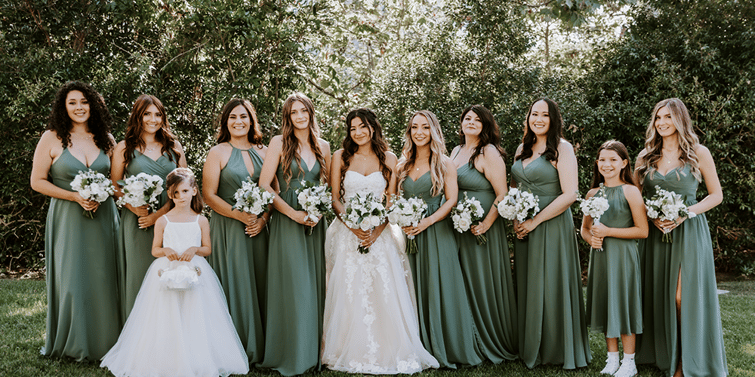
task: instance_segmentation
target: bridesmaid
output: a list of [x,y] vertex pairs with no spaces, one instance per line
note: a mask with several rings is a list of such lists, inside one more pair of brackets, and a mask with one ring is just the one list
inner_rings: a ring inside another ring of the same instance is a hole
[[[712,244],[705,212],[720,204],[723,198],[722,190],[710,151],[700,143],[694,131],[688,110],[681,100],[672,97],[655,104],[646,133],[645,147],[638,156],[635,173],[638,182],[642,182],[644,197],[655,196],[655,186],[682,195],[690,212],[690,216],[668,221],[654,220],[647,239],[640,242],[640,252],[644,270],[644,299],[643,304],[644,332],[638,339],[637,363],[654,363],[669,376],[722,376],[728,373],[716,285]],[[708,194],[699,202],[695,199],[699,183],[704,180]],[[661,239],[664,232],[671,232],[673,243],[664,243]]]
[[[83,199],[77,192],[71,190],[71,182],[79,171],[91,170],[107,175],[110,169],[110,155],[116,142],[110,133],[111,117],[102,97],[89,84],[73,81],[67,83],[57,92],[49,119],[49,123],[35,150],[30,181],[33,190],[51,197],[45,229],[45,251],[47,290],[47,302],[46,343],[41,352],[44,356],[69,357],[79,361],[97,361],[116,343],[120,329],[120,308],[118,296],[116,254],[116,231],[119,225],[119,219],[113,198],[109,198],[102,203]],[[83,210],[96,210],[94,220],[82,215]]]
[[459,263],[459,249],[455,241],[453,227],[447,217],[457,202],[456,168],[447,156],[443,135],[437,118],[431,111],[423,110],[413,114],[406,131],[402,157],[397,166],[398,186],[404,198],[417,197],[422,199],[428,204],[427,217],[423,218],[416,227],[404,227],[404,232],[409,236],[416,237],[418,253],[408,255],[417,298],[421,336],[424,347],[438,360],[440,367],[453,368],[463,365],[476,365],[482,363],[482,352],[479,348],[480,344],[464,286],[464,280]]
[[[295,93],[286,99],[282,111],[281,135],[275,136],[271,141],[259,179],[260,186],[271,192],[275,192],[272,184],[276,177],[280,187],[280,194],[275,197],[273,205],[277,212],[271,217],[268,266],[267,293],[268,300],[266,310],[264,358],[260,366],[274,369],[286,376],[295,375],[320,368],[320,354],[325,296],[325,279],[324,244],[327,225],[325,220],[313,222],[307,219],[308,214],[299,207],[296,191],[305,183],[327,183],[331,155],[329,144],[320,138],[312,101],[305,94]],[[307,236],[307,227],[313,227],[312,234]]]
[[134,103],[127,126],[125,139],[117,144],[112,157],[111,178],[116,189],[116,197],[122,196],[121,189],[117,182],[122,179],[142,173],[160,176],[163,180],[163,192],[159,198],[158,210],[153,213],[149,213],[148,206],[136,207],[126,204],[121,211],[121,221],[118,233],[118,243],[119,275],[122,321],[126,320],[133,306],[147,270],[155,258],[151,255],[151,249],[154,230],[153,226],[158,218],[168,212],[167,189],[165,185],[167,174],[177,167],[186,167],[186,160],[182,149],[172,132],[163,106],[159,99],[151,95],[143,94]]
[[531,105],[526,119],[523,139],[516,152],[512,173],[512,187],[528,190],[539,197],[539,206],[542,210],[533,218],[521,223],[515,222],[515,270],[518,294],[519,346],[520,356],[529,368],[542,364],[562,364],[564,369],[572,369],[586,366],[591,361],[591,357],[586,327],[580,265],[573,219],[570,207],[577,199],[577,162],[572,145],[562,137],[563,121],[557,104],[549,99],[539,99]]
[[[459,200],[464,199],[464,193],[479,200],[484,208],[489,208],[488,214],[480,224],[463,233],[454,232],[460,249],[459,258],[474,320],[482,342],[484,356],[495,364],[518,358],[517,309],[511,272],[511,266],[504,222],[498,220],[499,216],[496,204],[506,195],[506,167],[503,158],[504,152],[500,147],[499,130],[492,113],[482,105],[472,105],[462,111],[460,134],[462,144],[454,149],[452,155],[458,176]],[[484,245],[478,245],[474,236],[485,234],[488,242]]]
[[264,324],[268,247],[268,235],[266,227],[270,216],[270,211],[259,217],[233,209],[234,194],[248,178],[258,183],[267,149],[262,143],[262,136],[254,107],[248,100],[232,99],[223,108],[220,116],[217,143],[209,152],[203,170],[203,198],[213,211],[210,222],[210,232],[213,253],[208,258],[223,287],[232,319],[251,366],[262,360],[264,343]]

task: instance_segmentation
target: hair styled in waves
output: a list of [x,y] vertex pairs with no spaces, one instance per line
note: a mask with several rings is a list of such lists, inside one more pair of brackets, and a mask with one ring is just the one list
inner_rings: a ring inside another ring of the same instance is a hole
[[636,171],[637,176],[640,183],[644,182],[644,178],[649,174],[653,178],[653,173],[657,170],[658,162],[662,157],[663,139],[658,133],[655,126],[657,114],[661,108],[666,107],[670,113],[672,121],[677,132],[678,143],[681,150],[679,159],[685,164],[689,164],[693,175],[699,182],[702,181],[698,158],[695,152],[696,147],[699,143],[699,139],[693,128],[691,119],[688,110],[682,101],[677,98],[670,98],[661,101],[656,104],[652,112],[648,126],[646,130],[645,147],[640,153],[638,159],[639,165]]
[[616,152],[620,159],[627,162],[626,166],[621,171],[619,177],[622,181],[629,184],[636,185],[632,170],[632,166],[629,154],[624,144],[615,140],[609,140],[602,144],[598,150],[597,153],[596,159],[593,164],[593,175],[591,188],[595,188],[599,187],[601,183],[605,183],[605,179],[600,172],[598,161],[601,151],[606,150],[610,150]]
[[547,98],[540,98],[531,103],[524,124],[524,134],[522,140],[522,149],[520,154],[515,157],[515,161],[520,159],[525,160],[533,155],[532,147],[535,143],[537,139],[535,133],[531,130],[529,121],[533,106],[540,101],[544,101],[548,105],[548,109],[550,122],[546,140],[546,150],[542,155],[549,161],[558,161],[558,146],[561,140],[564,139],[563,132],[563,121],[560,110],[556,102]]
[[149,106],[155,105],[162,118],[162,122],[161,127],[155,135],[155,140],[161,144],[161,154],[167,154],[169,161],[177,163],[180,155],[176,147],[175,135],[171,132],[167,114],[161,101],[153,95],[143,94],[138,97],[133,106],[127,125],[125,136],[125,147],[124,152],[125,164],[128,165],[133,158],[133,154],[136,149],[145,148],[146,144],[142,138],[142,133],[144,129],[144,125],[143,116]]
[[115,145],[113,140],[109,136],[112,126],[112,119],[107,107],[101,95],[97,92],[88,84],[78,81],[69,81],[60,88],[56,94],[48,120],[47,130],[55,131],[64,148],[70,147],[71,143],[70,135],[71,135],[72,122],[68,114],[66,107],[66,99],[69,92],[74,91],[81,91],[89,104],[89,117],[87,121],[88,131],[93,134],[93,140],[96,146],[108,155]]
[[340,173],[340,192],[342,197],[344,193],[343,181],[345,174],[349,167],[353,157],[359,147],[354,141],[351,136],[351,125],[353,120],[359,118],[363,124],[369,126],[371,135],[370,141],[371,145],[371,149],[377,156],[380,166],[381,173],[386,182],[390,182],[391,171],[385,162],[388,148],[382,133],[382,128],[375,114],[371,109],[365,108],[358,108],[360,109],[351,110],[348,114],[345,121],[346,135],[342,143],[343,152],[341,156],[342,162]]
[[[491,145],[497,149],[501,156],[505,158],[506,154],[500,146],[501,141],[499,129],[492,113],[482,105],[471,105],[464,109],[460,117],[460,124],[462,124],[466,115],[471,111],[477,115],[482,125],[482,129],[479,136],[479,142],[472,154],[469,160],[469,166],[473,168],[475,160],[478,156],[484,153],[484,149],[487,145]],[[463,130],[463,126],[459,128],[460,146],[466,145],[466,139]]]
[[[295,127],[291,118],[291,110],[294,103],[301,102],[305,107],[309,113],[308,142],[313,151],[320,166],[320,182],[324,183],[328,182],[328,167],[326,163],[318,141],[320,135],[320,131],[316,121],[315,113],[313,103],[305,94],[297,92],[290,95],[284,103],[282,110],[282,123],[281,127],[282,143],[282,153],[281,164],[283,168],[285,180],[288,184],[292,177],[291,164],[295,159],[297,163],[301,168],[301,157],[298,151],[299,142],[294,133]],[[303,172],[299,169],[300,174]]]
[[178,185],[184,182],[188,182],[191,187],[196,189],[197,192],[192,199],[191,204],[191,208],[196,214],[201,214],[204,208],[204,203],[196,181],[196,177],[190,169],[179,167],[169,173],[166,178],[166,186],[168,190],[168,195],[170,199],[170,209],[174,209],[175,205],[173,201],[173,193],[176,189]]
[[402,152],[402,160],[397,164],[398,180],[398,187],[401,188],[404,181],[408,175],[408,172],[413,168],[416,161],[417,148],[411,137],[411,132],[413,120],[416,116],[420,115],[427,119],[431,133],[430,149],[431,153],[429,159],[430,170],[432,186],[432,196],[437,196],[443,192],[445,180],[446,167],[443,163],[442,158],[446,153],[446,149],[444,139],[440,125],[436,116],[431,112],[427,110],[420,110],[410,117],[406,131],[404,135],[404,146]]

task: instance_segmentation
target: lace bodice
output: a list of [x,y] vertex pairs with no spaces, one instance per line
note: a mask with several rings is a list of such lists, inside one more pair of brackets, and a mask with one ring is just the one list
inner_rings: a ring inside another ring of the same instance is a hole
[[360,173],[353,171],[347,171],[343,181],[344,195],[342,201],[346,203],[357,193],[372,193],[378,198],[382,198],[384,192],[386,188],[386,182],[381,172],[377,171],[365,176]]

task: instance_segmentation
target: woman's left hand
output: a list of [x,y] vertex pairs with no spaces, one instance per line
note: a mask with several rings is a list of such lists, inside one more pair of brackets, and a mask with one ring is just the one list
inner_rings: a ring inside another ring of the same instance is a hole
[[609,228],[604,225],[600,223],[596,224],[593,224],[590,229],[591,235],[598,238],[603,238],[608,237]]
[[260,216],[255,219],[251,225],[247,225],[245,228],[245,232],[249,237],[253,237],[259,234],[264,228],[267,223],[267,221],[264,217]]
[[428,218],[423,218],[418,224],[416,227],[409,226],[401,228],[405,233],[408,236],[415,236],[419,234],[428,228],[431,224],[429,219]]
[[515,227],[515,231],[518,239],[523,239],[538,226],[533,219],[527,219],[527,220],[519,224]]
[[379,236],[379,235],[383,232],[377,229],[372,229],[369,233],[369,234],[366,238],[361,240],[360,245],[361,246],[368,248],[374,244]]
[[184,261],[188,262],[192,260],[196,253],[197,249],[196,247],[190,247],[179,256],[177,260],[180,261]]
[[672,220],[660,221],[659,224],[664,232],[665,233],[669,233],[683,223],[687,218],[685,217],[679,217],[674,220]]
[[485,234],[490,228],[490,226],[484,222],[482,222],[477,225],[472,225],[470,228],[471,233],[476,236]]
[[149,227],[153,226],[159,217],[157,213],[156,212],[148,215],[139,217],[138,220],[138,224],[140,229],[145,229]]

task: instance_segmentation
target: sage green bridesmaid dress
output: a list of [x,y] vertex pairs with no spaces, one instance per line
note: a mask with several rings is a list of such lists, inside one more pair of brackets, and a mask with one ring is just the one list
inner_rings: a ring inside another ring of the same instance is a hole
[[[113,198],[109,198],[98,207],[93,220],[84,216],[82,208],[77,202],[52,198],[47,215],[45,234],[45,250],[47,297],[46,341],[41,353],[47,356],[72,358],[78,361],[97,361],[116,343],[120,331],[120,307],[116,255],[116,234],[119,224],[119,218]],[[89,168],[71,155],[68,149],[64,149],[60,157],[51,164],[49,175],[53,184],[65,190],[72,191],[70,184],[79,171],[93,170],[109,176],[110,162],[108,156],[102,151]]]
[[[640,263],[637,239],[625,239],[606,237],[603,241],[603,251],[592,249],[588,271],[587,300],[587,322],[592,331],[603,333],[610,338],[617,338],[624,334],[642,334],[642,304]],[[632,213],[624,193],[624,185],[613,187],[604,187],[609,206],[608,210],[600,217],[600,223],[610,228],[628,228],[634,226]]]
[[[307,227],[296,222],[281,213],[274,212],[271,219],[269,245],[264,357],[260,367],[273,369],[287,376],[296,375],[320,368],[320,349],[322,338],[323,318],[325,298],[325,273],[324,244],[327,225],[325,219],[321,219],[314,228],[311,235],[307,235]],[[280,186],[280,198],[295,209],[301,209],[297,197],[296,190],[302,187],[302,181],[319,183],[321,169],[318,161],[309,171],[305,162],[301,160],[301,166],[294,160],[291,165],[292,176],[289,183],[285,178],[283,168],[279,165],[276,175]]]
[[[121,318],[124,323],[130,313],[148,269],[155,259],[151,253],[152,244],[154,236],[154,226],[141,230],[138,225],[138,217],[125,207],[120,210],[121,222],[118,231],[118,257],[122,314]],[[159,197],[159,201],[156,208],[161,208],[168,200],[166,183],[168,174],[177,167],[176,158],[172,162],[168,157],[167,152],[155,160],[137,151],[133,151],[133,160],[126,166],[124,178],[136,175],[143,172],[147,174],[160,176],[163,180],[163,191]]]
[[[246,352],[250,365],[254,365],[262,360],[264,349],[264,323],[267,276],[268,233],[266,228],[253,238],[245,234],[245,225],[238,220],[223,216],[213,211],[210,220],[210,229],[212,252],[209,257],[209,261],[220,281],[228,303],[229,311],[237,333]],[[233,150],[225,167],[221,170],[217,192],[218,196],[231,205],[235,204],[234,195],[250,175],[243,160],[242,154],[250,155],[254,170],[251,181],[258,183],[263,161],[254,149],[241,150],[232,146]]]
[[[644,331],[638,342],[637,363],[652,363],[671,376],[677,367],[680,349],[684,376],[722,376],[728,374],[717,289],[711,237],[705,213],[694,218],[686,220],[671,232],[672,243],[662,242],[662,232],[651,222],[648,239],[640,241],[640,252],[643,265],[644,290],[643,307]],[[653,171],[647,174],[643,183],[644,198],[655,196],[655,186],[682,195],[688,207],[697,203],[696,194],[699,183],[692,173],[689,164],[670,171],[665,175]],[[675,297],[678,277],[681,272],[681,322],[677,322]]]
[[[517,308],[511,269],[510,256],[507,243],[504,219],[498,218],[486,233],[487,241],[486,245],[478,245],[475,236],[469,231],[462,233],[454,232],[459,248],[459,258],[472,313],[483,347],[483,356],[497,364],[505,360],[513,360],[517,358],[518,348]],[[465,164],[457,169],[458,176],[459,200],[463,200],[465,193],[470,198],[477,198],[487,213],[492,207],[496,197],[493,187],[483,174],[469,164]]]
[[[523,240],[515,239],[515,271],[518,291],[519,355],[529,368],[542,364],[562,364],[564,369],[572,369],[587,366],[591,358],[585,319],[585,310],[582,292],[581,271],[574,223],[571,210],[567,208],[563,213],[540,224]],[[512,176],[522,190],[528,190],[539,197],[539,206],[542,210],[562,193],[557,169],[542,156],[533,160],[523,169],[522,160],[517,160],[512,167]]]
[[[417,254],[408,254],[417,301],[421,338],[424,346],[437,360],[442,368],[455,368],[459,366],[480,364],[483,358],[481,341],[477,333],[464,286],[464,279],[459,263],[459,250],[454,237],[454,230],[449,218],[435,223],[416,236],[418,250]],[[429,171],[415,181],[408,177],[402,183],[403,197],[408,198],[415,197],[423,199],[428,205],[427,214],[430,215],[439,209],[443,202],[443,195],[432,196],[432,184]]]

